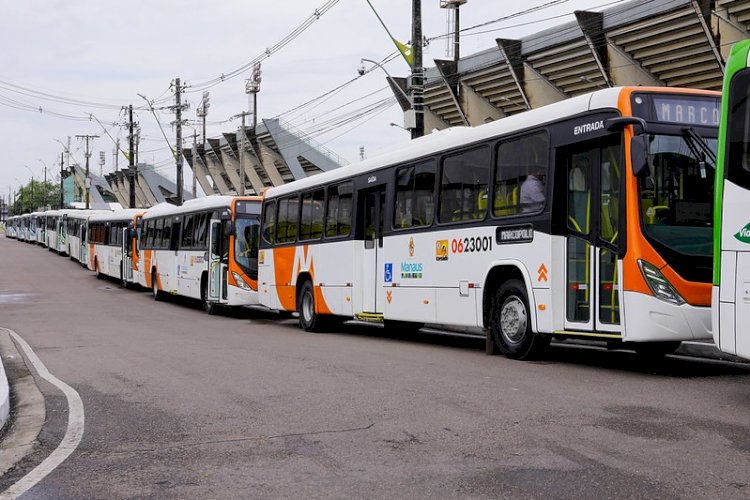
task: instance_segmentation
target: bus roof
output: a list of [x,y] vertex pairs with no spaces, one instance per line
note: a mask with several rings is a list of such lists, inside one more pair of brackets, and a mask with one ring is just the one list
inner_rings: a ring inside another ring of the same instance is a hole
[[123,221],[128,221],[132,220],[134,216],[145,212],[143,208],[129,208],[127,209],[122,209],[109,212],[105,212],[91,215],[89,219],[90,222],[100,222]]
[[233,200],[255,201],[260,202],[262,197],[254,196],[213,195],[197,198],[185,201],[180,207],[169,203],[161,203],[152,207],[145,212],[144,219],[162,216],[194,212],[217,208],[229,208]]
[[551,122],[571,117],[593,110],[618,109],[618,104],[622,93],[635,90],[646,92],[682,92],[712,94],[708,92],[698,92],[693,89],[686,89],[659,87],[613,87],[574,97],[541,107],[506,117],[489,123],[473,127],[454,127],[434,132],[393,149],[381,155],[360,162],[268,189],[265,194],[265,198],[280,196],[326,183],[342,180],[376,170],[395,163],[406,162],[455,147],[470,144],[502,135],[518,132]]

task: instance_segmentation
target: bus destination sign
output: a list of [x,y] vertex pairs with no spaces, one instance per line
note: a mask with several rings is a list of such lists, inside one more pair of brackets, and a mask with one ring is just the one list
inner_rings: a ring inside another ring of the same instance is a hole
[[720,102],[719,98],[710,98],[679,96],[660,96],[653,96],[653,101],[656,113],[656,117],[658,121],[691,125],[718,126],[720,117]]

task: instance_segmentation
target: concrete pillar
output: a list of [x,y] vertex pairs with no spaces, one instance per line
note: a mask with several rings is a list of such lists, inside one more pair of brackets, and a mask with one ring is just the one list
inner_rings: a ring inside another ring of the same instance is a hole
[[460,95],[462,103],[461,104],[466,113],[467,118],[471,126],[475,126],[479,125],[502,118],[506,116],[500,109],[495,106],[487,99],[478,93],[469,86],[462,82]]
[[273,186],[283,185],[285,183],[273,161],[277,161],[281,164],[285,164],[283,158],[274,151],[269,148],[261,142],[258,142],[260,160],[263,168],[266,172]]
[[610,71],[614,85],[622,86],[631,85],[656,86],[664,86],[665,84],[644,68],[636,61],[620,48],[610,41],[607,45]]
[[532,67],[528,62],[523,62],[525,78],[523,82],[523,86],[531,108],[536,108],[566,99],[567,97],[563,92]]

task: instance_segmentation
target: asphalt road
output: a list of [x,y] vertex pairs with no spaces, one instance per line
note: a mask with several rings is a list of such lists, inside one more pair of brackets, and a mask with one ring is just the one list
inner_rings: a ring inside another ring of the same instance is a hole
[[[544,361],[521,362],[484,354],[484,341],[420,333],[405,339],[374,327],[347,325],[332,333],[312,334],[301,331],[293,320],[280,321],[268,313],[248,312],[209,317],[194,303],[172,300],[156,303],[147,292],[121,289],[116,282],[100,281],[75,263],[38,247],[0,237],[0,327],[10,328],[28,342],[50,372],[80,393],[86,414],[83,439],[71,455],[21,498],[610,498],[750,498],[750,367],[724,362],[670,356],[657,365],[643,365],[633,353],[556,345]],[[62,392],[36,377],[46,405],[46,420],[31,454],[0,478],[0,492],[11,486],[52,452],[64,436],[69,411]]]

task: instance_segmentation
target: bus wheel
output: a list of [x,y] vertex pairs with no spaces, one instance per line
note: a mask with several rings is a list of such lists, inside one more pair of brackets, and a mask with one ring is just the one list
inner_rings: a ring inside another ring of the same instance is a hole
[[161,293],[158,288],[157,274],[155,270],[152,273],[152,294],[153,298],[157,301],[161,300]]
[[318,331],[322,322],[320,316],[315,313],[315,302],[312,283],[309,281],[305,281],[298,296],[297,309],[299,316],[299,321],[300,327],[307,331]]
[[217,309],[215,304],[209,300],[208,287],[208,281],[205,277],[202,281],[201,295],[202,301],[202,305],[203,309],[207,314],[211,315],[215,315]]
[[508,280],[495,293],[490,318],[490,333],[501,353],[510,358],[522,360],[532,358],[538,355],[548,347],[551,339],[547,336],[536,334],[531,330],[531,322],[526,291],[524,283],[518,280]]
[[98,262],[98,260],[95,260],[94,263],[94,269],[96,276],[97,279],[101,279],[103,278],[103,274],[101,273],[100,268]]
[[647,359],[658,359],[675,352],[682,342],[679,341],[662,341],[658,342],[653,342],[635,343],[631,346],[640,357]]

